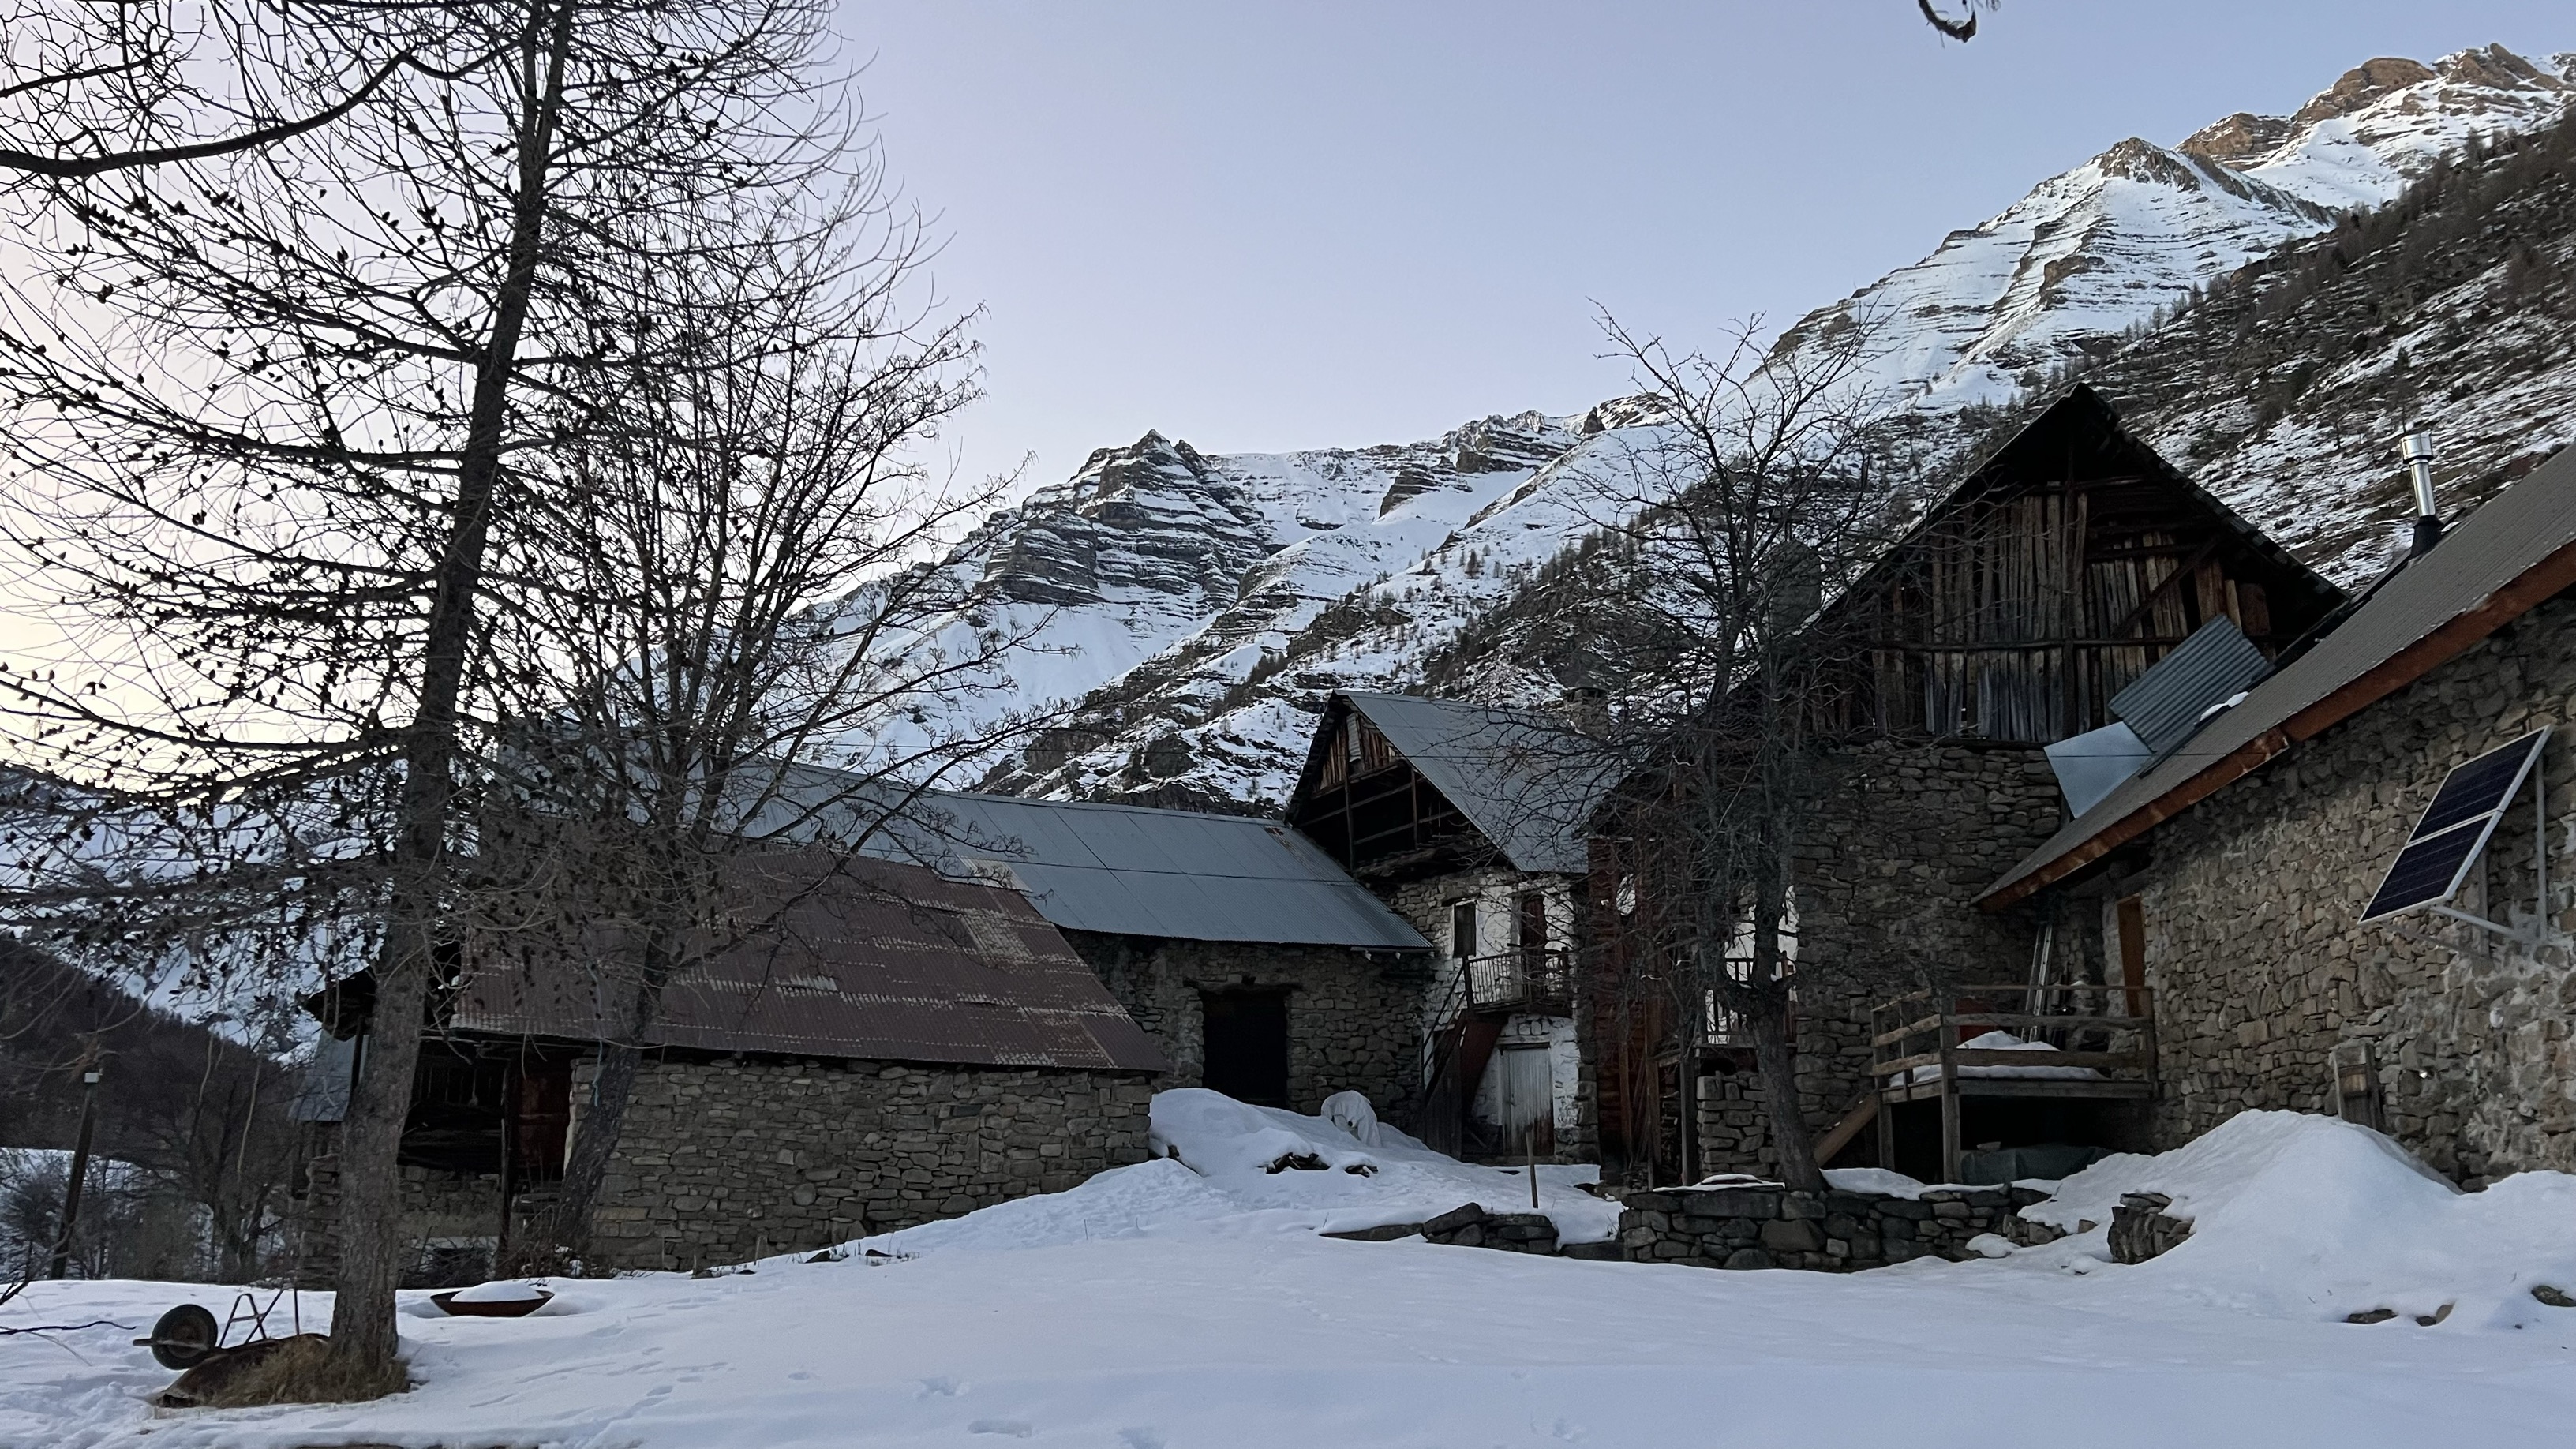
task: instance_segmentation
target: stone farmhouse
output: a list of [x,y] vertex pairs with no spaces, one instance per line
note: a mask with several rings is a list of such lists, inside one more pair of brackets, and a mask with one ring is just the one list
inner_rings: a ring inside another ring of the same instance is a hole
[[[1938,1158],[1943,1132],[1967,1142],[2129,1144],[2139,1138],[2136,1073],[2095,1101],[1967,1064],[1927,1081],[1924,1096],[1882,1101],[1882,994],[1823,985],[1902,975],[1910,965],[1949,979],[2016,987],[2017,998],[1966,997],[1978,1011],[2062,1014],[2104,1004],[2083,989],[2107,980],[2099,933],[2047,933],[2037,912],[1983,912],[1975,903],[1990,884],[2059,828],[2066,810],[2050,748],[2117,724],[2129,690],[2187,640],[2216,623],[2260,664],[2291,649],[2343,604],[2342,594],[2129,435],[2098,395],[2078,386],[1976,465],[1903,539],[1829,605],[1817,626],[1847,641],[1827,781],[1794,854],[1796,883],[1779,946],[1798,982],[1793,1026],[1800,1107],[1827,1161],[1880,1162],[1938,1181],[1960,1178]],[[1748,1043],[1711,1008],[1691,1022],[1650,994],[1599,1002],[1595,1101],[1606,1169],[1634,1181],[1766,1168],[1772,1158]],[[1600,982],[1652,976],[1657,899],[1695,886],[1657,876],[1660,853],[1612,808],[1595,824],[1589,912]]]
[[1991,921],[2079,918],[2153,995],[2158,1051],[2145,1145],[2170,1147],[2249,1107],[2335,1112],[2387,1131],[2432,1165],[2472,1186],[2519,1170],[2576,1168],[2576,940],[2570,938],[2569,808],[2576,756],[2565,734],[2576,704],[2576,451],[2567,451],[2510,486],[2382,577],[2334,628],[2032,850],[1979,896]]
[[1610,775],[1597,749],[1569,729],[1517,712],[1401,695],[1343,692],[1328,698],[1286,821],[1392,906],[1432,944],[1436,958],[1406,1014],[1421,1091],[1419,1110],[1400,1117],[1435,1147],[1458,1154],[1520,1154],[1588,1160],[1595,1147],[1591,1115],[1582,1106],[1583,1057],[1577,1042],[1575,974],[1585,852],[1582,828]]
[[[2558,737],[2576,698],[2576,454],[2546,464],[2446,531],[2426,520],[2409,555],[2349,600],[2130,436],[2103,400],[2078,387],[1992,453],[1821,617],[1861,643],[1834,700],[1832,775],[1797,850],[1781,949],[1792,973],[1798,1104],[1825,1160],[1972,1184],[2052,1174],[2100,1149],[2164,1150],[2251,1106],[2330,1110],[2379,1126],[2464,1182],[2576,1161],[2576,864],[2576,830],[2544,807],[2576,796],[2576,759]],[[1056,1188],[1147,1153],[1146,1104],[1156,1089],[1192,1085],[1311,1114],[1331,1092],[1362,1091],[1385,1119],[1461,1156],[1601,1161],[1612,1180],[1664,1185],[1771,1165],[1762,1099],[1742,1025],[1616,989],[1656,969],[1649,925],[1677,882],[1620,813],[1620,778],[1598,746],[1539,716],[1406,695],[1332,694],[1283,819],[954,793],[925,796],[853,861],[782,848],[743,882],[748,901],[796,896],[772,933],[712,960],[643,1035],[652,1050],[598,1217],[602,1256],[643,1267],[814,1246]],[[430,1031],[403,1157],[414,1236],[452,1254],[488,1256],[556,1180],[612,1021],[586,974],[466,971]],[[365,1023],[362,980],[319,1002],[345,1072]],[[308,1201],[308,1260],[328,1261],[328,1155]],[[1864,989],[1858,965],[1922,969],[1923,989]]]
[[[760,1249],[819,1246],[1061,1187],[1147,1154],[1147,1104],[1156,1086],[1210,1086],[1247,1101],[1313,1112],[1331,1092],[1356,1088],[1406,1122],[1420,1098],[1419,1021],[1429,942],[1313,844],[1274,820],[937,792],[855,858],[792,848],[752,857],[735,889],[750,920],[787,901],[783,914],[674,983],[659,1019],[639,1031],[601,1004],[616,994],[585,964],[476,959],[471,951],[426,1038],[402,1150],[408,1236],[461,1273],[491,1260],[558,1182],[605,1041],[640,1040],[650,1048],[596,1212],[593,1251],[621,1267],[738,1260]],[[305,1207],[310,1271],[324,1272],[333,1210],[328,1141],[368,1025],[363,975],[313,1000],[341,1045],[325,1055],[342,1088],[308,1096],[320,1163]]]
[[[639,1029],[613,1005],[632,998],[577,962],[546,966],[466,954],[426,1033],[401,1151],[407,1235],[456,1273],[477,1272],[559,1181],[606,1039],[649,1044],[595,1216],[595,1253],[612,1266],[694,1266],[931,1220],[1035,1192],[1056,1190],[1147,1154],[1147,1102],[1166,1061],[1060,934],[1015,891],[910,865],[785,850],[745,861],[733,888],[759,926],[671,985],[658,1018]],[[344,1091],[308,1113],[321,1151],[305,1206],[305,1271],[327,1278],[336,1216],[328,1145]],[[363,975],[314,1000],[326,1028],[350,1045],[325,1057],[351,1070],[369,1029]]]

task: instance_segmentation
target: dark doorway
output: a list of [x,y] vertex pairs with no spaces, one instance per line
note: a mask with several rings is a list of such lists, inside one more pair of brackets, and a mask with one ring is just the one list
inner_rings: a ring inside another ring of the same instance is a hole
[[1280,1108],[1288,1107],[1288,997],[1284,991],[1237,991],[1202,995],[1205,1057],[1203,1085],[1244,1102]]

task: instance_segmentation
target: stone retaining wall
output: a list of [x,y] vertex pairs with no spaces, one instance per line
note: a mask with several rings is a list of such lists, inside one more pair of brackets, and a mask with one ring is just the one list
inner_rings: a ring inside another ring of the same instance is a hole
[[1789,1268],[1842,1272],[1888,1265],[1931,1255],[1956,1261],[1976,1256],[1966,1245],[1980,1234],[1993,1234],[2024,1245],[2060,1237],[2058,1231],[2019,1218],[2019,1208],[2045,1200],[2046,1194],[2027,1188],[1932,1189],[1917,1200],[1849,1192],[1801,1193],[1767,1185],[1657,1190],[1624,1196],[1619,1241],[1628,1260],[1733,1269]]

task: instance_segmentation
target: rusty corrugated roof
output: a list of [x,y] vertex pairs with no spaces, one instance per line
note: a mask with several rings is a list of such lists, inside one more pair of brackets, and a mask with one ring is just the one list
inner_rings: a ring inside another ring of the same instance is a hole
[[[783,851],[747,857],[736,865],[735,940],[668,988],[659,1020],[640,1034],[649,1044],[698,1050],[1017,1067],[1161,1071],[1169,1063],[1058,932],[1017,893],[898,862]],[[618,1037],[632,1017],[633,987],[612,934],[603,931],[583,961],[528,961],[495,949],[470,966],[453,1007],[456,1030],[586,1041]]]

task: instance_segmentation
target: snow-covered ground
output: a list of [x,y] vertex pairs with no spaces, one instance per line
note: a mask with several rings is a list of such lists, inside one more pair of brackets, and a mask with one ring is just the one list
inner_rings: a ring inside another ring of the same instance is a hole
[[[39,1285],[5,1313],[10,1323],[111,1318],[126,1326],[0,1341],[0,1444],[19,1445],[736,1446],[1062,1444],[1127,1449],[1494,1445],[2336,1446],[2559,1443],[2576,1417],[2576,1310],[2542,1306],[2528,1288],[2576,1280],[2576,1177],[2535,1173],[2460,1195],[2360,1128],[2293,1114],[2250,1114],[2177,1154],[2109,1159],[2062,1185],[2064,1215],[2105,1217],[2120,1191],[2166,1191],[2197,1230],[2162,1259],[2129,1268],[2107,1262],[2096,1231],[1987,1262],[1914,1264],[1852,1276],[1628,1265],[1314,1236],[1322,1217],[1428,1206],[1491,1171],[1421,1159],[1400,1139],[1370,1148],[1316,1120],[1170,1094],[1157,1134],[1181,1152],[1058,1194],[874,1242],[910,1257],[767,1261],[737,1276],[553,1283],[559,1298],[526,1320],[447,1319],[408,1304],[414,1392],[369,1406],[155,1414],[140,1401],[170,1378],[124,1340],[183,1297],[223,1308],[225,1291],[140,1283]],[[2402,1316],[2366,1327],[2341,1321],[2352,1305],[2386,1299]],[[1326,1168],[1263,1168],[1298,1153],[1326,1157]],[[2458,1305],[2438,1326],[2417,1326],[2436,1298]]]

